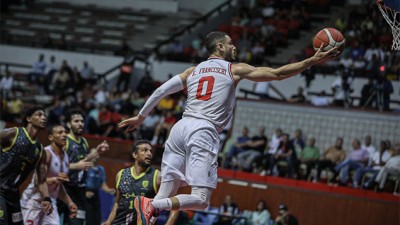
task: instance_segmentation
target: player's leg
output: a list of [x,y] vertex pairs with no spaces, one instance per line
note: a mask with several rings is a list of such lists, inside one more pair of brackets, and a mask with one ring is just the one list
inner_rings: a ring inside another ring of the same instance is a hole
[[[0,216],[0,220],[0,224],[17,225],[23,225],[23,219],[19,200],[20,196],[18,191],[16,192],[12,191],[8,191],[6,192],[1,194],[0,200],[0,204],[1,210],[3,210],[2,216]],[[2,218],[3,216],[4,220],[1,220]]]

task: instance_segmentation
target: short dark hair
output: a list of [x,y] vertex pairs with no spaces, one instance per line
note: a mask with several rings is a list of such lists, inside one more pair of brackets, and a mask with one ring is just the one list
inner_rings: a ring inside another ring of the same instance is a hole
[[67,122],[71,122],[72,118],[72,115],[74,115],[78,114],[82,116],[84,119],[85,117],[85,116],[81,110],[77,109],[72,109],[68,111],[66,117],[65,121]]
[[151,142],[147,140],[140,140],[136,141],[132,148],[131,153],[132,153],[136,152],[139,146],[143,144],[149,144],[151,147]]
[[205,46],[209,54],[211,54],[215,52],[217,47],[217,45],[216,47],[217,42],[224,41],[227,35],[227,33],[218,31],[215,31],[208,34],[205,39]]
[[54,131],[54,128],[59,127],[59,126],[64,127],[62,125],[58,124],[53,124],[55,125],[51,125],[48,129],[48,135],[52,135]]
[[24,127],[28,125],[28,123],[27,118],[32,116],[35,112],[40,110],[44,112],[45,111],[43,107],[39,105],[38,105],[36,106],[35,106],[27,110],[24,116],[24,118],[22,122]]
[[137,153],[138,147],[143,144],[150,144],[148,145],[152,146],[150,141],[146,140],[139,140],[135,142],[132,148],[131,152],[130,157],[133,162],[135,162],[135,158],[134,160],[132,153]]

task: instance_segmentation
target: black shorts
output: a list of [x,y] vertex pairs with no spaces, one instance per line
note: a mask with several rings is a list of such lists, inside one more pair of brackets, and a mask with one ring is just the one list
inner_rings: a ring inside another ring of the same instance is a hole
[[74,203],[77,205],[78,209],[77,216],[74,218],[70,218],[69,215],[69,211],[68,206],[64,204],[60,201],[58,201],[59,211],[60,211],[60,215],[63,214],[64,221],[64,225],[84,225],[85,221],[86,207],[87,204],[85,192],[86,192],[86,188],[84,187],[73,186],[66,184],[64,184],[66,191]]
[[0,190],[0,225],[23,225],[23,219],[20,204],[20,196],[19,191],[10,191]]

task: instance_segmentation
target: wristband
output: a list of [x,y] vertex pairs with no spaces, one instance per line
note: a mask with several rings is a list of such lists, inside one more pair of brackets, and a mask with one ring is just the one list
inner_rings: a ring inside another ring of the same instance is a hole
[[51,203],[49,204],[52,204],[52,201],[50,197],[44,197],[42,201],[46,201]]

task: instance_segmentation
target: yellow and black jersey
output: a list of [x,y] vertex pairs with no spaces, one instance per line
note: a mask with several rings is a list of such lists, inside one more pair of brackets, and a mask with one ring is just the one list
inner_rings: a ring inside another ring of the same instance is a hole
[[130,167],[119,171],[118,176],[116,187],[120,193],[120,199],[117,210],[116,216],[112,224],[115,225],[136,225],[136,221],[137,217],[135,209],[133,204],[134,202],[134,198],[139,195],[144,196],[150,198],[154,198],[157,192],[157,178],[159,171],[150,167],[143,173],[136,177],[133,172],[134,167]]
[[10,146],[6,148],[0,147],[0,190],[11,191],[17,191],[21,183],[27,178],[37,165],[41,156],[43,152],[43,146],[36,140],[32,140],[25,128],[17,128],[16,134]]
[[[88,155],[89,151],[89,147],[88,143],[86,139],[82,137],[81,136],[79,140],[76,140],[73,136],[69,135],[67,137],[67,141],[65,150],[67,154],[69,159],[69,163],[76,163],[83,159]],[[68,185],[79,186],[83,187],[84,185],[85,187],[86,179],[86,171],[82,170],[69,170],[68,177],[69,175],[70,182],[68,182]]]

